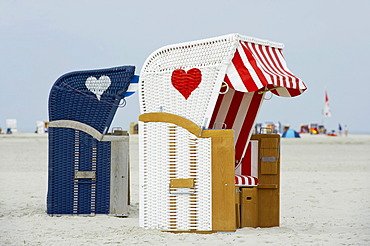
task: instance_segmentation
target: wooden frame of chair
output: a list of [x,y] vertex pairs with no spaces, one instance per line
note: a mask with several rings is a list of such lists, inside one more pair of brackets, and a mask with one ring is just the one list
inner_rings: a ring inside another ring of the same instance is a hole
[[236,222],[239,227],[272,227],[280,225],[280,136],[277,134],[256,134],[251,136],[251,140],[258,140],[258,178],[259,182],[257,186],[237,186],[236,207]]

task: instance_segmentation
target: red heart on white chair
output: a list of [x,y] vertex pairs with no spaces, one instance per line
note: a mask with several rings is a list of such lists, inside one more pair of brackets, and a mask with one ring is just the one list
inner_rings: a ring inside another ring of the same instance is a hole
[[186,100],[190,95],[199,85],[201,83],[202,75],[200,70],[196,68],[193,68],[187,71],[187,72],[182,69],[177,69],[172,72],[171,81],[173,86],[183,95]]

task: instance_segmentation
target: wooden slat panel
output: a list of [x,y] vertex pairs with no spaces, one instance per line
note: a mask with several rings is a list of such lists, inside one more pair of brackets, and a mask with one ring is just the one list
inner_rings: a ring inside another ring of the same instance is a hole
[[[260,152],[260,156],[261,158],[265,157],[273,157],[277,158],[279,155],[279,149],[277,148],[262,148],[261,146]],[[267,162],[268,161],[272,161],[268,159],[274,159],[272,158],[265,158]]]
[[[268,227],[279,226],[280,220],[280,136],[276,134],[255,134],[251,139],[259,141],[259,171],[258,177],[259,181],[258,190],[258,227]],[[274,158],[262,158],[264,157],[276,157]]]
[[234,173],[234,160],[235,156],[234,151],[234,142],[233,137],[213,137],[212,140],[212,230],[217,231],[236,231],[235,214],[235,196]]
[[278,174],[278,167],[277,162],[261,162],[261,174],[276,174],[274,175]]
[[279,211],[280,213],[280,210],[279,189],[270,189],[262,188],[258,187],[258,208],[259,214],[258,219],[259,223],[259,227],[270,227],[279,226],[280,216]]
[[258,227],[258,196],[257,188],[255,187],[252,188],[248,187],[246,188],[242,188],[241,191],[241,227]]
[[[261,149],[268,148],[275,149],[279,149],[279,139],[277,138],[261,138]],[[273,134],[272,136],[274,136]]]
[[110,209],[109,213],[113,215],[120,216],[128,216],[128,207],[129,201],[128,186],[129,174],[128,169],[129,161],[129,157],[128,153],[129,145],[128,146],[129,137],[115,136],[110,136],[113,137],[120,138],[121,141],[111,141],[111,169],[110,192]]

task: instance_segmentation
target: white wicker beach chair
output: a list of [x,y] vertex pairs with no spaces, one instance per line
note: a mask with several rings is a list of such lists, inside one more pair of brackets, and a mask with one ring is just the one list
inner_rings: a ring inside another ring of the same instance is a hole
[[[232,231],[236,229],[235,216],[235,195],[234,174],[242,175],[241,168],[251,134],[251,130],[263,100],[263,92],[270,91],[276,95],[289,97],[301,94],[306,88],[303,82],[289,71],[282,54],[283,45],[235,34],[215,38],[167,46],[156,51],[148,57],[142,69],[139,84],[140,104],[142,114],[139,119],[140,149],[140,225],[145,228],[155,228],[168,231]],[[256,179],[242,177],[241,180],[252,180],[238,185],[251,186],[256,185]]]

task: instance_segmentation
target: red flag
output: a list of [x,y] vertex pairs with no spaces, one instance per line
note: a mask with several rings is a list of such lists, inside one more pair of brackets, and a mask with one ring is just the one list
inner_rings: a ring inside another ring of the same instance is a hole
[[324,112],[324,116],[326,117],[330,117],[331,115],[329,104],[329,100],[327,92],[325,90],[325,97]]

